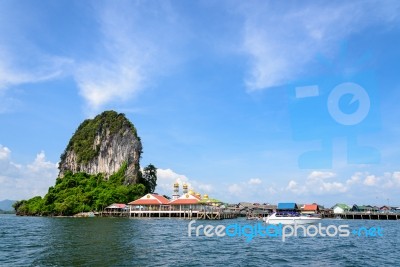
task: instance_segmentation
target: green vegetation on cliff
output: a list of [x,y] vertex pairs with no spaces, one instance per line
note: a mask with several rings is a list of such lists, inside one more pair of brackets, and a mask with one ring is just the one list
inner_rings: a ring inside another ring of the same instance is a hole
[[130,129],[139,140],[136,129],[132,123],[126,118],[124,114],[113,111],[105,111],[98,115],[93,119],[88,119],[82,122],[69,142],[64,152],[61,156],[61,162],[65,159],[67,151],[73,150],[76,154],[78,163],[87,163],[98,155],[100,146],[94,147],[93,146],[95,139],[98,134],[103,132],[103,129],[108,129],[110,135],[115,134],[122,131],[127,128]]
[[[27,200],[16,201],[13,206],[18,215],[59,216],[57,215],[69,216],[80,212],[101,211],[112,203],[127,203],[136,199],[149,192],[154,192],[157,182],[157,168],[151,164],[144,169],[142,175],[139,162],[142,151],[142,146],[134,125],[126,118],[124,114],[113,111],[105,111],[93,119],[85,120],[78,128],[70,140],[64,152],[61,156],[61,161],[59,165],[60,174],[56,181],[55,185],[49,188],[45,197],[37,196]],[[95,172],[86,166],[82,167],[86,162],[91,167],[103,166],[101,170],[94,168]],[[111,165],[118,169],[106,169]],[[68,152],[75,152],[76,158],[72,155]],[[103,160],[96,159],[96,155]]]
[[44,198],[38,196],[28,200],[17,201],[13,206],[18,215],[32,215],[55,216],[59,215],[68,216],[81,212],[96,211],[101,211],[107,206],[113,203],[127,203],[136,199],[144,195],[147,190],[143,184],[123,185],[125,171],[127,166],[125,163],[118,172],[110,176],[109,180],[105,180],[101,174],[95,175],[91,175],[84,173],[79,173],[73,174],[69,172],[62,178],[57,178],[55,186],[50,188]]

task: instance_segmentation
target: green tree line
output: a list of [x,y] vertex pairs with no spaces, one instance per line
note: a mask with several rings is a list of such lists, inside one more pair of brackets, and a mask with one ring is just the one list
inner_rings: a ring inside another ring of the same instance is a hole
[[110,176],[108,180],[105,180],[102,174],[92,175],[85,173],[78,173],[66,172],[63,178],[57,178],[55,186],[50,187],[45,197],[37,196],[27,200],[16,201],[13,206],[18,215],[55,216],[69,216],[80,212],[101,211],[110,204],[115,203],[127,203],[136,199],[149,192],[153,193],[156,185],[156,168],[151,164],[145,168],[142,176],[139,181],[141,183],[130,185],[123,185],[125,172],[127,168],[127,164],[123,164],[119,171]]

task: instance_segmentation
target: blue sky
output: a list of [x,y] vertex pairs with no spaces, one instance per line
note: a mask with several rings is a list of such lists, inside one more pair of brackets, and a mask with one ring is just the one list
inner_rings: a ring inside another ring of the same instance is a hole
[[229,202],[245,201],[267,203],[294,201],[301,203],[316,202],[329,206],[339,202],[354,204],[400,205],[400,133],[398,100],[400,96],[399,68],[400,64],[400,4],[396,1],[337,1],[333,2],[223,1],[0,1],[0,199],[20,199],[44,194],[55,181],[59,157],[81,121],[110,108],[123,113],[136,125],[144,147],[142,166],[152,163],[158,167],[158,193],[170,194],[174,181],[188,182],[195,190]]

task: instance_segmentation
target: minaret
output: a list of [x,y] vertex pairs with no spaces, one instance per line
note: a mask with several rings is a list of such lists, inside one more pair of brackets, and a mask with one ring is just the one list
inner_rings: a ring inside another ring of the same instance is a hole
[[183,184],[183,194],[187,194],[188,192],[188,186],[185,182],[185,184]]
[[179,197],[179,185],[180,184],[176,183],[175,182],[174,187],[172,198],[174,201],[174,199],[178,199]]

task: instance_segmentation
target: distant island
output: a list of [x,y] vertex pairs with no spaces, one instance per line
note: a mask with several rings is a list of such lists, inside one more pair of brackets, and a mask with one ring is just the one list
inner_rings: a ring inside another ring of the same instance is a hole
[[7,211],[0,209],[0,214],[15,214],[15,211],[13,210],[7,210]]
[[11,200],[5,199],[7,200],[1,200],[0,203],[0,213],[8,213],[10,212],[15,213],[12,205],[16,202],[15,200]]
[[92,119],[88,119],[82,122],[70,140],[60,160],[59,167],[59,174],[54,185],[49,188],[45,197],[37,196],[27,200],[16,201],[13,205],[17,215],[54,216],[70,216],[81,212],[100,211],[112,203],[126,203],[134,200],[148,193],[154,192],[157,180],[157,170],[155,166],[150,164],[141,171],[139,163],[142,151],[141,141],[133,124],[126,118],[124,114],[113,111],[105,111]]

